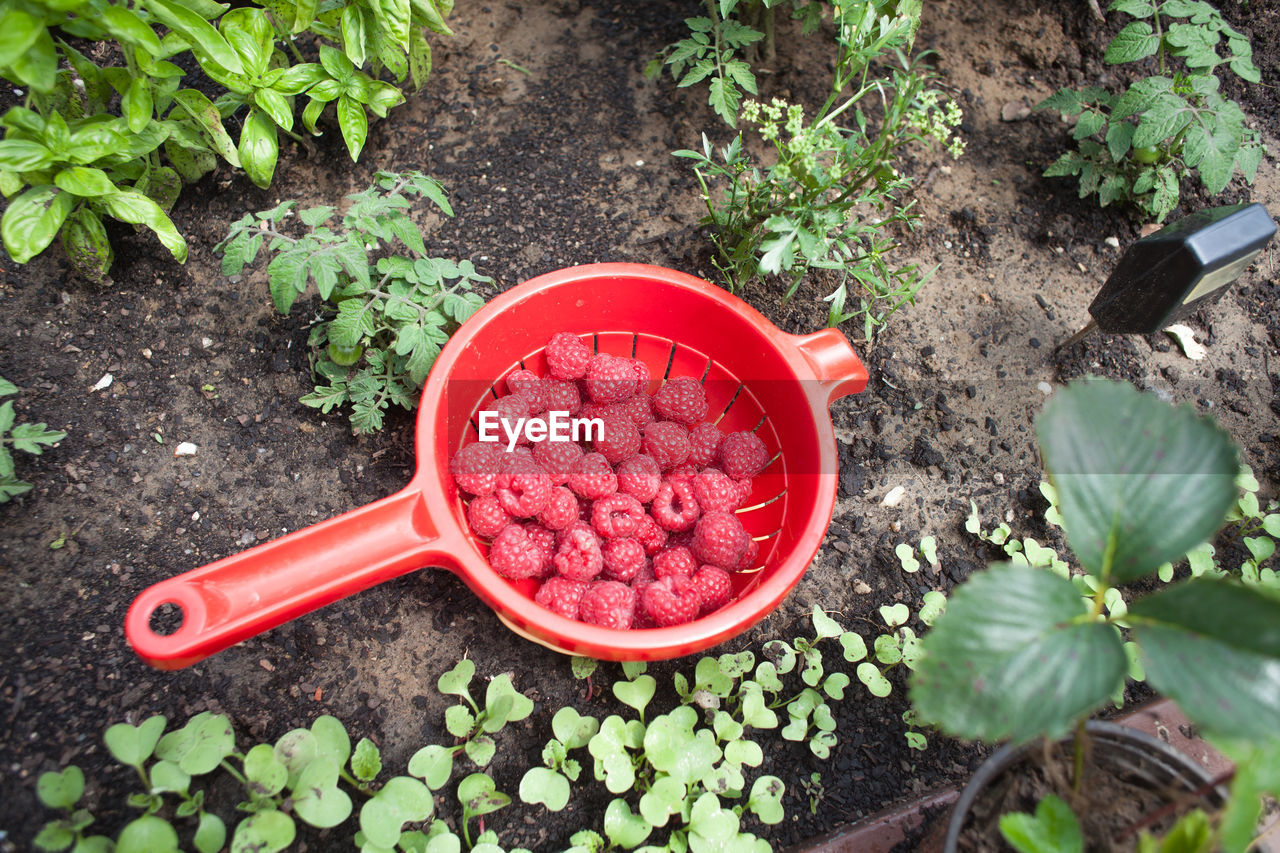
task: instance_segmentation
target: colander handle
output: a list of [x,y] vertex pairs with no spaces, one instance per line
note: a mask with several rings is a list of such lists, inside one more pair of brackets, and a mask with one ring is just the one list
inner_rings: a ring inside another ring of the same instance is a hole
[[803,336],[788,336],[796,348],[814,373],[820,398],[828,406],[836,399],[863,391],[867,384],[869,376],[868,371],[844,335],[837,330],[831,328]]
[[[411,488],[365,506],[151,586],[136,597],[125,618],[125,635],[139,656],[150,665],[166,670],[185,667],[239,642],[378,583],[426,566],[450,561],[452,528],[440,530],[431,522],[422,491]],[[161,634],[152,629],[152,616],[166,603],[181,608],[182,624],[171,634]]]

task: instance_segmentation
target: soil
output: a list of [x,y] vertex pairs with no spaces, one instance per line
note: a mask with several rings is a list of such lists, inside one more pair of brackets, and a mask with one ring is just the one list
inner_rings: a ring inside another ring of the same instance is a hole
[[[86,801],[104,831],[115,832],[135,814],[123,801],[136,782],[106,755],[100,735],[110,723],[162,713],[175,723],[203,709],[228,713],[244,746],[332,714],[382,747],[385,766],[400,772],[418,746],[447,738],[436,678],[466,654],[484,678],[508,671],[537,704],[534,715],[501,736],[491,774],[510,793],[550,736],[550,716],[565,703],[600,716],[621,710],[603,687],[619,670],[606,666],[589,685],[573,678],[565,658],[514,636],[451,574],[430,571],[381,585],[177,672],[150,670],[130,651],[120,628],[129,602],[150,584],[398,491],[412,474],[412,414],[393,414],[380,434],[353,437],[343,415],[323,416],[297,402],[309,389],[306,304],[285,318],[273,313],[262,273],[223,278],[213,248],[236,218],[286,199],[332,204],[368,186],[374,169],[421,169],[444,182],[457,214],[448,220],[417,210],[434,254],[471,259],[503,289],[554,268],[603,260],[648,262],[715,279],[694,180],[670,151],[696,145],[703,130],[725,139],[700,90],[644,80],[641,68],[662,47],[684,36],[693,5],[672,0],[533,0],[458,4],[452,39],[435,39],[435,70],[425,89],[372,128],[360,164],[352,165],[332,125],[313,152],[287,147],[269,192],[225,168],[183,193],[173,217],[192,248],[186,265],[176,265],[150,236],[115,228],[114,285],[102,289],[74,279],[55,251],[21,268],[4,259],[0,374],[19,385],[18,416],[67,430],[69,437],[38,459],[19,454],[17,474],[36,489],[0,509],[0,769],[0,850],[24,849],[47,817],[33,795],[39,773],[76,762],[90,779]],[[840,493],[829,533],[807,576],[775,614],[717,651],[759,650],[766,640],[804,635],[815,603],[871,638],[880,606],[904,601],[914,612],[926,590],[949,588],[996,555],[962,531],[971,498],[991,526],[1000,521],[1062,549],[1055,531],[1044,526],[1032,422],[1053,385],[1088,373],[1123,379],[1214,416],[1234,435],[1270,497],[1280,479],[1276,419],[1280,373],[1269,365],[1280,341],[1276,247],[1261,256],[1229,292],[1188,319],[1208,356],[1191,362],[1167,336],[1095,337],[1056,352],[1055,345],[1085,324],[1090,300],[1145,222],[1077,196],[1072,185],[1040,174],[1068,143],[1067,128],[1050,113],[1004,121],[1006,105],[1033,105],[1059,86],[1116,81],[1100,54],[1118,22],[1096,23],[1076,0],[939,0],[928,5],[916,47],[933,50],[937,71],[964,108],[967,152],[958,162],[920,151],[909,166],[922,219],[902,256],[937,271],[873,344],[849,327],[873,377],[866,391],[831,406],[839,441]],[[836,706],[839,743],[825,762],[793,743],[765,736],[765,770],[785,779],[787,822],[772,829],[746,823],[782,848],[967,776],[984,750],[933,735],[922,753],[904,742],[905,679],[893,671],[894,694],[878,702],[856,689]],[[517,803],[487,819],[506,845],[559,850],[577,828],[599,825],[607,794],[588,783],[559,815]],[[825,84],[826,56],[787,27],[761,95],[806,98]],[[743,295],[785,331],[810,332],[825,323],[824,282],[810,281],[785,305],[775,282],[752,287]],[[1223,12],[1251,36],[1266,83],[1274,83],[1279,62],[1277,0],[1223,3]],[[1181,212],[1248,199],[1280,211],[1280,176],[1269,154],[1253,187],[1236,182],[1210,202],[1185,183]],[[1280,108],[1272,85],[1233,89],[1275,153]],[[935,535],[941,564],[904,575],[893,548]],[[662,685],[692,660],[651,666]],[[311,850],[347,841],[323,834],[306,840]],[[195,456],[173,456],[182,441],[198,445]]]

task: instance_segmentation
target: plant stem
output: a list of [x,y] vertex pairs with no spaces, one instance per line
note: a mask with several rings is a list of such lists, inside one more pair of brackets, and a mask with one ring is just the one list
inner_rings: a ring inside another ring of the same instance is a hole
[[1084,775],[1084,764],[1087,741],[1086,724],[1087,720],[1083,717],[1077,721],[1073,747],[1074,747],[1073,764],[1072,789],[1073,798],[1079,797]]
[[247,785],[247,780],[245,776],[238,771],[225,758],[220,762],[220,766],[236,779],[241,785]]

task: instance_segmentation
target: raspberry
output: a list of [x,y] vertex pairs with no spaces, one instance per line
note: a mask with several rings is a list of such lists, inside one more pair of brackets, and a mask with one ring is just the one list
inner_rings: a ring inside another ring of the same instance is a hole
[[537,520],[545,527],[551,530],[563,530],[578,520],[580,508],[578,499],[569,489],[563,486],[556,486],[551,489],[550,496],[547,503],[537,515]]
[[732,479],[722,472],[709,468],[702,471],[693,478],[692,483],[694,495],[703,514],[714,511],[732,512],[739,507],[746,496],[739,482]]
[[667,421],[660,421],[649,424],[645,429],[643,445],[645,453],[653,458],[664,471],[680,465],[686,461],[690,450],[688,431],[679,424]]
[[578,414],[582,404],[579,391],[575,382],[544,378],[540,387],[540,399],[543,406],[543,410],[549,412],[560,411],[567,412],[570,416]]
[[692,427],[689,433],[690,450],[687,462],[699,468],[703,468],[711,464],[716,458],[718,450],[723,438],[723,434],[715,424],[705,421]]
[[609,628],[625,630],[631,627],[635,610],[636,598],[634,591],[624,583],[613,580],[593,582],[581,599],[579,606],[579,618],[584,622]]
[[612,413],[600,420],[603,426],[600,434],[593,443],[595,451],[601,454],[612,464],[616,464],[638,453],[641,446],[641,433],[625,414]]
[[503,453],[500,447],[495,444],[475,442],[460,449],[450,461],[450,470],[458,487],[465,492],[479,496],[492,494],[496,486],[496,479]]
[[699,566],[689,549],[678,546],[668,548],[657,554],[653,559],[653,569],[655,577],[659,579],[675,575],[688,578],[692,577]]
[[548,440],[534,444],[532,448],[532,458],[549,477],[553,485],[563,485],[568,482],[570,470],[575,462],[585,454],[581,446],[572,442]]
[[525,522],[524,527],[530,539],[538,548],[542,557],[542,571],[540,576],[544,577],[554,574],[553,556],[555,552],[556,536],[555,532],[536,522]]
[[639,575],[645,564],[646,557],[644,548],[638,540],[630,537],[623,537],[607,540],[602,547],[602,554],[604,562],[603,576],[610,579],[627,582]]
[[651,398],[642,391],[645,386],[641,386],[641,392],[616,405],[618,410],[626,415],[635,425],[638,429],[643,430],[647,425],[655,420],[652,407]]
[[616,492],[617,488],[617,478],[608,462],[603,455],[596,453],[588,453],[579,458],[570,468],[568,486],[576,494],[587,499],[594,500]]
[[549,372],[554,379],[565,380],[575,380],[583,377],[588,363],[592,357],[592,350],[585,341],[567,332],[561,332],[554,335],[544,349]]
[[541,391],[543,380],[533,371],[525,369],[520,369],[511,373],[506,380],[506,384],[511,394],[523,397],[526,401],[530,415],[544,410]]
[[575,620],[579,618],[580,601],[590,586],[590,582],[573,580],[560,577],[547,578],[536,593],[534,599],[538,604],[567,618]]
[[647,363],[638,359],[632,359],[631,363],[633,374],[636,380],[636,388],[635,393],[639,395],[646,395],[652,380],[652,375],[649,367]]
[[698,381],[690,377],[677,377],[669,379],[653,396],[653,407],[661,417],[690,427],[702,421],[707,416],[708,404],[704,388]]
[[552,482],[545,472],[531,461],[519,465],[516,470],[501,471],[497,476],[495,494],[504,510],[514,517],[527,518],[534,516],[546,506],[551,494]]
[[698,518],[700,511],[690,481],[666,479],[662,482],[651,506],[651,514],[659,526],[668,531],[682,531],[691,528]]
[[644,508],[637,499],[629,495],[615,493],[595,501],[592,508],[591,522],[594,529],[601,537],[614,538],[629,536],[635,533],[645,513]]
[[667,541],[667,532],[657,524],[651,515],[646,515],[639,525],[634,537],[644,548],[646,555],[652,556],[659,552],[665,545]]
[[651,502],[656,495],[662,479],[660,469],[651,457],[641,454],[637,454],[619,463],[616,470],[619,492],[631,495],[643,503]]
[[744,571],[753,568],[758,557],[759,551],[759,542],[751,538],[740,560],[734,569],[738,571]]
[[504,528],[495,538],[490,548],[489,557],[490,566],[501,576],[512,579],[518,579],[542,576],[544,567],[543,552],[540,544],[534,540],[523,526],[513,523]]
[[637,389],[638,381],[632,360],[613,356],[606,353],[600,353],[591,358],[586,370],[584,381],[588,397],[594,402],[603,403],[619,402],[632,396]]
[[474,497],[467,508],[467,518],[470,529],[479,536],[486,538],[493,538],[505,528],[512,520],[511,516],[504,510],[498,498],[492,495]]
[[722,442],[718,453],[722,470],[729,476],[736,480],[749,479],[763,471],[769,461],[769,454],[763,441],[752,432],[735,432],[726,436]]
[[528,446],[519,446],[510,452],[504,451],[500,452],[499,474],[508,473],[514,473],[522,471],[537,471],[541,470],[532,456],[532,448]]
[[598,538],[588,525],[577,523],[561,532],[553,560],[555,569],[561,576],[575,580],[589,580],[599,575],[603,568],[603,559]]
[[677,576],[671,576],[658,580],[645,587],[641,597],[642,609],[657,626],[662,627],[687,623],[696,618],[701,608],[701,600],[690,579]]
[[750,542],[751,538],[736,515],[726,512],[708,512],[698,520],[691,548],[694,556],[701,562],[727,569],[736,568]]
[[721,568],[710,565],[703,565],[693,577],[693,587],[698,593],[701,600],[701,613],[706,614],[718,609],[727,603],[732,593],[732,581],[730,575]]
[[513,434],[517,435],[516,444],[529,444],[522,428],[517,432],[519,422],[531,414],[529,399],[519,394],[510,394],[499,398],[486,405],[480,412],[480,423],[482,427],[488,425],[487,434],[490,440],[505,446]]

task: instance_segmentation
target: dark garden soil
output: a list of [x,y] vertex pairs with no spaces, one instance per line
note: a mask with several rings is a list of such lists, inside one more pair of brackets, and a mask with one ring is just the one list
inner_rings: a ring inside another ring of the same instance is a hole
[[[212,249],[236,218],[286,199],[333,204],[368,185],[374,169],[421,169],[444,182],[458,215],[451,220],[419,211],[433,253],[472,260],[504,289],[542,272],[593,261],[642,261],[714,278],[694,181],[671,151],[696,145],[703,130],[720,128],[698,89],[645,81],[640,70],[659,48],[682,37],[693,5],[672,0],[546,0],[458,3],[452,40],[436,39],[435,73],[423,91],[372,128],[362,161],[353,167],[332,127],[313,152],[287,148],[269,192],[224,167],[182,196],[173,216],[192,247],[186,265],[174,264],[153,239],[118,230],[114,286],[98,288],[73,279],[54,251],[21,268],[4,259],[0,374],[20,386],[19,415],[69,432],[41,458],[20,457],[17,473],[36,488],[0,511],[0,850],[24,850],[46,816],[33,797],[37,775],[72,761],[87,770],[89,807],[112,832],[133,816],[123,799],[137,780],[106,757],[100,734],[111,723],[162,713],[175,722],[207,708],[229,714],[244,745],[333,714],[383,748],[385,766],[400,772],[418,746],[447,739],[436,678],[466,654],[485,678],[505,671],[538,703],[533,717],[500,735],[493,776],[510,793],[550,736],[550,716],[565,703],[601,716],[621,709],[603,689],[619,670],[604,666],[591,687],[573,678],[566,658],[514,636],[451,574],[427,571],[371,589],[178,672],[155,671],[137,660],[120,627],[129,602],[150,584],[395,492],[411,477],[413,416],[395,414],[381,434],[353,437],[344,416],[323,416],[297,402],[309,389],[306,305],[284,318],[273,312],[261,272],[225,279]],[[938,272],[874,343],[857,342],[873,376],[866,391],[831,407],[839,438],[840,494],[828,537],[804,580],[776,613],[720,651],[740,650],[805,633],[815,603],[871,638],[879,606],[904,601],[914,612],[927,589],[947,589],[994,556],[962,530],[972,498],[989,526],[1007,519],[1019,533],[1062,546],[1041,519],[1040,468],[1030,427],[1052,386],[1087,373],[1126,379],[1215,416],[1235,436],[1269,496],[1280,478],[1276,441],[1280,383],[1277,247],[1270,249],[1226,296],[1189,319],[1208,356],[1192,362],[1167,337],[1095,338],[1057,353],[1054,345],[1085,323],[1088,303],[1144,222],[1076,197],[1073,185],[1039,176],[1068,142],[1066,127],[1050,113],[1005,120],[1060,86],[1115,81],[1100,52],[1118,23],[1095,23],[1078,0],[937,0],[928,4],[917,46],[934,50],[937,70],[964,108],[967,154],[957,162],[920,151],[912,166],[922,225],[907,238],[907,256]],[[827,761],[769,735],[764,769],[785,779],[788,820],[774,829],[748,825],[782,848],[966,776],[983,751],[934,735],[926,752],[909,750],[904,739],[905,682],[895,671],[893,696],[875,701],[858,686],[837,707],[839,745]],[[1280,1],[1223,2],[1224,12],[1251,34],[1266,86],[1234,90],[1277,152]],[[600,826],[604,788],[591,782],[560,815],[517,804],[488,818],[505,844],[559,850],[576,828]],[[761,94],[804,99],[825,85],[825,56],[788,29]],[[786,307],[775,287],[754,286],[745,297],[788,332],[814,331],[825,321],[822,282],[808,282]],[[1234,185],[1215,204],[1252,198],[1280,212],[1276,160],[1265,158],[1254,187]],[[936,535],[941,567],[904,575],[893,548]],[[346,848],[347,837],[310,837],[308,849]],[[692,660],[651,666],[662,684]],[[821,796],[812,799],[799,783],[821,772]],[[1183,212],[1206,204],[1185,184]],[[195,456],[174,457],[179,441],[198,445]]]

